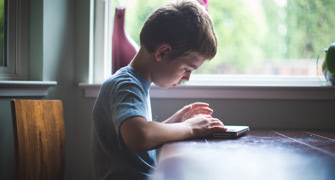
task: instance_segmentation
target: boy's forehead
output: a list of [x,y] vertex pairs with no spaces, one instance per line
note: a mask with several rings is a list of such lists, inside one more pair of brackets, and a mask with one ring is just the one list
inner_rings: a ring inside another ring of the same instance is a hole
[[186,57],[187,59],[194,60],[205,60],[205,57],[204,56],[199,54],[200,53],[194,52],[189,53]]

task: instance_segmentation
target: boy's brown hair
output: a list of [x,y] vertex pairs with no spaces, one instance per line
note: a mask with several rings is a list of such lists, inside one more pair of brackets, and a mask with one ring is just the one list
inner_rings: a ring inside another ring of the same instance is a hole
[[174,3],[170,3],[163,6],[154,11],[146,20],[140,34],[140,40],[141,46],[144,46],[151,54],[159,44],[166,43],[172,46],[170,57],[173,59],[177,57],[187,55],[192,52],[196,52],[208,59],[212,59],[215,55],[217,50],[217,40],[212,21],[204,7],[200,5],[197,1],[187,0],[179,0]]

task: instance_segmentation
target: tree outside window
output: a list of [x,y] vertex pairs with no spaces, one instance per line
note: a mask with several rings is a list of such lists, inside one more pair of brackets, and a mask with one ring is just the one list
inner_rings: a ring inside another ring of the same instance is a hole
[[[321,51],[335,41],[335,4],[333,0],[320,0],[316,1],[306,0],[238,0],[231,1],[223,0],[209,0],[209,13],[212,18],[219,42],[217,55],[210,63],[206,63],[195,73],[200,74],[250,74],[283,75],[309,75],[314,76],[321,73],[320,69],[317,73],[316,60],[318,55],[322,55]],[[139,44],[139,33],[146,18],[152,11],[168,1],[156,0],[130,0],[126,2],[126,28],[131,37]]]

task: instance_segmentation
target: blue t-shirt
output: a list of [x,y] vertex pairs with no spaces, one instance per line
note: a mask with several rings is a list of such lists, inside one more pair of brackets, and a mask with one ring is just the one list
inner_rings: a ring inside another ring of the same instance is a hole
[[141,74],[129,66],[122,68],[110,78],[103,83],[93,109],[93,128],[92,132],[93,158],[94,159],[96,175],[98,179],[146,179],[155,164],[156,158],[156,150],[137,152],[128,149],[124,143],[120,133],[120,126],[122,122],[128,118],[135,116],[142,116],[148,121],[152,121],[151,107],[149,94],[150,82]]

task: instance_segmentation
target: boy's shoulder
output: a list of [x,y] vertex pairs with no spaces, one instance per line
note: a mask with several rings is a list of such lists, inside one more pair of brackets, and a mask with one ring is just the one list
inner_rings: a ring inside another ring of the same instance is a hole
[[136,82],[136,76],[133,76],[133,74],[128,66],[127,66],[120,69],[114,74],[105,81],[104,80],[103,86],[109,86],[113,84],[117,84],[125,82],[125,83]]
[[103,87],[106,88],[119,88],[136,87],[149,88],[150,84],[145,78],[142,74],[138,73],[135,69],[129,66],[125,66],[127,67],[124,67],[119,70],[103,83]]

